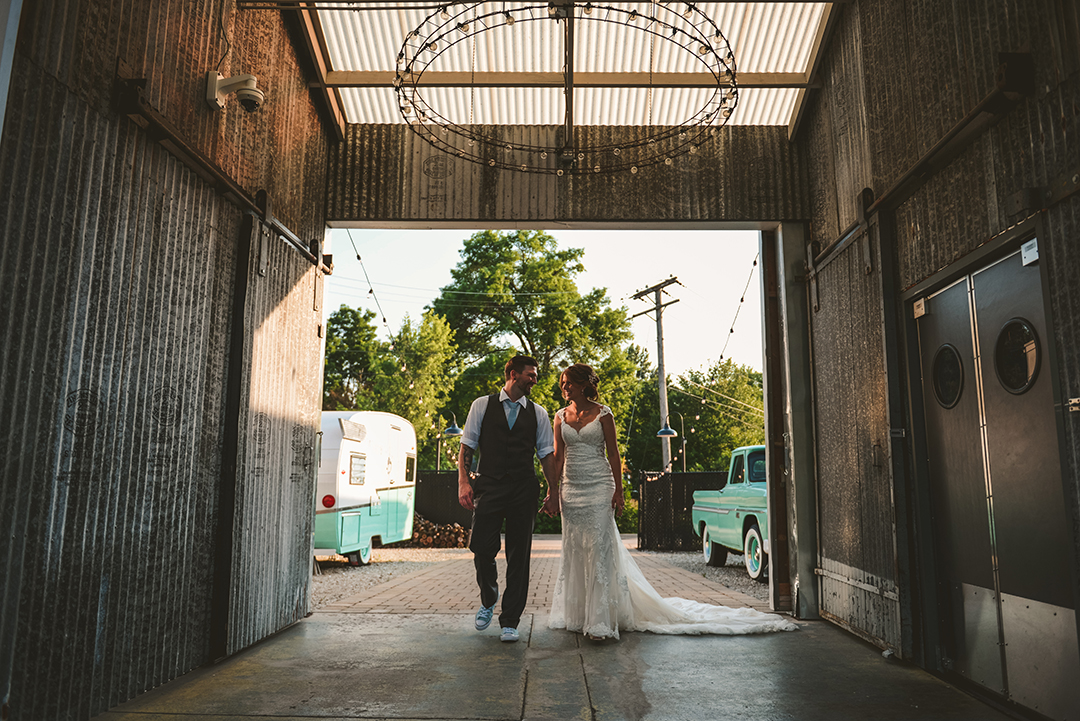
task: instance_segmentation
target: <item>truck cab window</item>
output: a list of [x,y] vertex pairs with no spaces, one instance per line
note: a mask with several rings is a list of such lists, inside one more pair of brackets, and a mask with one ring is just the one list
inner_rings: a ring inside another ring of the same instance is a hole
[[749,480],[752,482],[760,482],[766,480],[766,466],[764,453],[755,453],[750,455],[748,460],[749,472]]
[[735,459],[731,475],[731,482],[732,484],[744,482],[745,478],[744,467],[744,457],[740,455]]

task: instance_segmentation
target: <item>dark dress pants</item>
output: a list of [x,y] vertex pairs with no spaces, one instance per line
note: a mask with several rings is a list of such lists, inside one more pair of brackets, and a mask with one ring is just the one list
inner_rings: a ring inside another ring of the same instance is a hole
[[499,620],[500,626],[517,628],[527,600],[532,537],[537,510],[539,486],[535,476],[524,479],[503,478],[498,480],[481,475],[474,482],[474,501],[473,528],[469,547],[473,553],[482,606],[490,606],[495,603],[498,593],[498,577],[495,559],[501,545],[500,531],[505,520],[505,552],[507,563],[507,575]]

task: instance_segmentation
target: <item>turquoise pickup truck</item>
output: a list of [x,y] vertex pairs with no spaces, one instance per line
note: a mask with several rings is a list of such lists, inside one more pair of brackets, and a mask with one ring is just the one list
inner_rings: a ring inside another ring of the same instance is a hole
[[728,552],[743,553],[749,577],[761,582],[766,580],[765,572],[768,567],[768,528],[766,489],[765,446],[738,447],[733,451],[726,485],[719,491],[696,491],[693,495],[692,517],[695,533],[702,538],[704,559],[709,566],[722,566],[726,563]]

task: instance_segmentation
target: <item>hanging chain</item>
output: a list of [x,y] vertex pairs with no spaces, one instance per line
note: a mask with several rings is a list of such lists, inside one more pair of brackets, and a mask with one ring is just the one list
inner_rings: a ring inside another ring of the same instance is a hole
[[653,122],[653,82],[654,60],[655,34],[650,32],[649,79],[649,86],[647,94],[648,118],[648,125],[652,128]]

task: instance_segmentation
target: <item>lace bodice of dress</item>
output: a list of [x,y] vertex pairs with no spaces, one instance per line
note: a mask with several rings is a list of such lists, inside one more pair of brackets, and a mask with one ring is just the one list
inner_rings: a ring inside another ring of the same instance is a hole
[[565,462],[563,474],[563,482],[569,481],[577,486],[609,482],[614,491],[613,481],[605,451],[606,447],[603,426],[600,420],[603,416],[612,414],[610,408],[601,406],[599,415],[580,429],[576,429],[566,421],[565,408],[559,410],[562,438],[565,444]]

